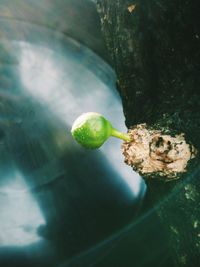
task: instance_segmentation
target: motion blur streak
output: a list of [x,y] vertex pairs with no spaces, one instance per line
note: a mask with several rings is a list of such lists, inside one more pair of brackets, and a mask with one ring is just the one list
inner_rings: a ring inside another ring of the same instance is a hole
[[[92,62],[93,66],[89,66],[85,68],[84,64],[80,62],[80,54],[75,59],[70,57],[62,57],[62,50],[54,51],[43,47],[30,45],[22,42],[21,47],[20,68],[21,78],[28,93],[38,101],[45,105],[47,110],[49,110],[67,125],[73,123],[73,120],[83,112],[94,111],[104,114],[113,124],[113,126],[121,131],[126,131],[124,124],[124,119],[122,109],[118,98],[114,92],[114,88],[112,91],[93,73],[91,67],[98,68],[98,64],[92,56],[92,52],[88,52],[88,61]],[[111,161],[113,166],[126,182],[132,191],[134,195],[138,195],[141,189],[141,179],[138,175],[133,173],[130,167],[125,168],[123,161],[123,157],[120,152],[121,140],[108,140],[104,146],[99,149],[104,155],[108,161]],[[115,75],[112,69],[104,63],[110,79],[111,86],[114,87],[115,82]],[[100,59],[97,57],[96,61]],[[95,62],[97,66],[94,67]],[[80,96],[77,98],[77,94]]]

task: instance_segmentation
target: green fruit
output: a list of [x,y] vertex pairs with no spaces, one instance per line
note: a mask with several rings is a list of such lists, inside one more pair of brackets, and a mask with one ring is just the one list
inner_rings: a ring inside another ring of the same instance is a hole
[[86,148],[90,148],[92,149],[99,148],[110,136],[114,136],[122,139],[127,141],[131,138],[126,134],[121,133],[112,127],[111,123],[100,114],[92,112],[88,112],[83,114],[75,120],[71,130],[72,135],[77,142]]
[[111,133],[112,126],[111,125],[103,116],[97,113],[89,112],[90,113],[85,113],[76,119],[72,127],[71,131],[73,136],[78,143],[87,148],[99,148],[109,137]]

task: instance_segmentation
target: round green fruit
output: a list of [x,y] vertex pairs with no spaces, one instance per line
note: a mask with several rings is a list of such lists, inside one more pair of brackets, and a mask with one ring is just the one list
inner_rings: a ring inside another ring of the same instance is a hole
[[130,136],[127,134],[122,133],[113,128],[110,122],[101,115],[101,114],[93,112],[89,112],[83,114],[75,120],[71,130],[72,135],[76,141],[84,147],[93,149],[98,148],[111,136],[114,136],[118,138],[122,139],[126,141],[130,141]]
[[108,121],[100,114],[92,112],[88,112],[83,114],[75,120],[74,124],[73,124],[71,132],[75,140],[84,147],[93,149],[98,148],[110,137],[111,133],[112,127],[109,121]]

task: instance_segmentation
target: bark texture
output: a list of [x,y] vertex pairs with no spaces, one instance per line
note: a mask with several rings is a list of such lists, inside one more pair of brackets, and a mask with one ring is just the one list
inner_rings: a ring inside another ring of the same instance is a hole
[[[97,7],[101,21],[102,29],[111,58],[118,77],[117,87],[121,96],[126,120],[127,128],[140,123],[146,123],[152,127],[174,135],[184,133],[188,142],[191,142],[200,152],[200,22],[199,18],[200,10],[199,1],[195,0],[135,0],[131,1],[125,0],[97,0]],[[176,266],[199,266],[200,260],[200,191],[199,152],[196,159],[191,162],[187,172],[178,180],[166,183],[162,181],[150,178],[146,180],[148,191],[147,200],[153,205],[157,205],[157,212],[168,234],[171,252]]]

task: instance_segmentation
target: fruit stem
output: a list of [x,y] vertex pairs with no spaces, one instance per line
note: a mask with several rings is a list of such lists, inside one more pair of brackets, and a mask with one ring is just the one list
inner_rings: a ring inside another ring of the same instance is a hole
[[111,132],[111,136],[113,136],[121,139],[125,141],[129,141],[127,142],[131,141],[131,137],[127,134],[120,132],[114,128],[112,128]]

